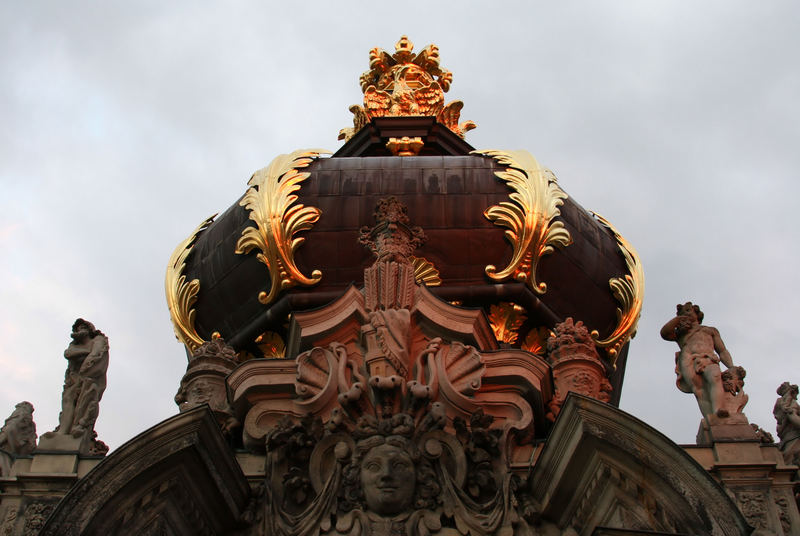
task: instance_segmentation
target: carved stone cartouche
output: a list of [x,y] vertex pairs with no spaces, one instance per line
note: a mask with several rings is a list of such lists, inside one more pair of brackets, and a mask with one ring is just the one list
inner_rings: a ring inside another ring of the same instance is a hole
[[574,322],[572,318],[567,318],[564,322],[557,324],[554,329],[554,334],[547,341],[547,359],[552,368],[555,387],[555,394],[548,406],[548,419],[555,420],[569,392],[574,392],[588,396],[604,402],[609,402],[612,387],[607,377],[606,366],[600,357],[590,333],[581,321]]

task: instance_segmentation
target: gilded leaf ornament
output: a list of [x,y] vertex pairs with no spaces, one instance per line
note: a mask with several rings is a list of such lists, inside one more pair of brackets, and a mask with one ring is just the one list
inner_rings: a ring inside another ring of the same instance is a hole
[[537,355],[544,355],[546,346],[546,342],[552,333],[547,327],[540,326],[541,327],[532,328],[528,333],[524,341],[520,347],[521,349]]
[[196,302],[200,287],[199,278],[188,281],[186,276],[183,272],[186,266],[186,260],[200,234],[213,222],[217,214],[206,219],[193,231],[191,235],[179,244],[170,257],[167,268],[165,282],[165,289],[167,302],[176,338],[188,348],[190,352],[194,352],[204,341],[198,334],[194,325],[196,312],[193,306]]
[[536,271],[542,257],[552,252],[555,246],[567,247],[572,243],[571,235],[561,221],[554,220],[561,214],[559,208],[568,195],[559,188],[555,174],[542,167],[528,151],[510,151],[486,150],[473,152],[493,158],[500,164],[508,166],[508,170],[495,172],[496,176],[505,182],[514,192],[508,195],[511,200],[493,206],[484,211],[484,216],[499,226],[507,228],[505,235],[513,247],[512,258],[508,266],[499,271],[493,264],[485,267],[486,274],[494,281],[503,281],[512,278],[525,283],[536,293],[543,294],[548,290],[546,283],[537,281]]
[[272,359],[285,357],[285,343],[278,333],[271,331],[267,331],[258,336],[255,341],[262,353],[264,358]]
[[460,114],[464,103],[460,101],[453,101],[445,105],[444,93],[449,90],[453,77],[451,71],[441,68],[438,46],[430,44],[418,53],[413,53],[414,45],[406,36],[402,36],[395,46],[395,53],[391,55],[382,49],[375,47],[369,52],[370,70],[361,74],[360,83],[364,96],[362,105],[354,105],[349,108],[353,115],[353,126],[339,130],[339,139],[349,140],[375,117],[431,116],[463,139],[468,130],[476,128],[474,121],[460,122]]
[[423,284],[430,287],[436,286],[440,286],[442,281],[440,277],[439,273],[434,264],[423,257],[410,256],[409,259],[411,261],[414,268],[414,275],[415,281],[419,284]]
[[593,213],[600,223],[609,229],[613,233],[630,273],[620,277],[610,278],[609,285],[613,294],[621,306],[617,308],[618,325],[608,338],[599,341],[599,333],[593,329],[591,334],[597,345],[606,349],[612,364],[616,368],[616,362],[619,351],[629,340],[635,336],[642,308],[644,292],[644,273],[640,259],[635,249],[618,231],[610,222],[597,213]]
[[322,213],[318,208],[295,204],[298,196],[293,193],[300,189],[300,184],[311,175],[306,172],[299,172],[298,169],[307,167],[314,159],[330,152],[318,149],[296,151],[276,157],[269,166],[254,173],[248,183],[250,187],[239,204],[250,211],[249,217],[257,225],[245,228],[236,245],[235,254],[246,254],[256,249],[258,260],[267,266],[269,273],[269,292],[259,292],[258,299],[263,305],[273,302],[281,291],[298,285],[309,286],[319,282],[322,275],[319,270],[314,270],[310,277],[306,277],[295,265],[294,252],[306,239],[302,237],[294,237],[297,233],[311,229]]
[[516,342],[519,336],[519,329],[527,318],[524,312],[524,308],[516,304],[509,302],[499,302],[501,303],[491,305],[488,319],[497,341],[502,343],[513,344]]

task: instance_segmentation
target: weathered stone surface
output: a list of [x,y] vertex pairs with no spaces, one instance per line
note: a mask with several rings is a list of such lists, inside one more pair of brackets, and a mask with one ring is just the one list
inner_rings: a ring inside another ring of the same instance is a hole
[[76,484],[62,499],[42,530],[40,535],[69,536],[85,534],[225,534],[237,526],[250,497],[250,489],[211,412],[203,406],[180,414],[143,433],[116,450]]
[[547,359],[552,368],[556,394],[548,404],[548,419],[555,420],[568,394],[572,392],[591,397],[606,403],[611,397],[612,386],[608,380],[607,367],[600,357],[590,333],[581,321],[576,322],[570,317],[556,325],[553,334],[547,341]]
[[[666,340],[676,341],[680,348],[675,357],[676,362],[677,386],[681,391],[694,394],[698,402],[703,417],[707,419],[711,416],[722,418],[731,418],[747,423],[741,411],[747,401],[747,396],[742,392],[743,380],[746,371],[741,367],[734,367],[733,360],[716,328],[702,325],[703,313],[697,305],[689,302],[677,305],[677,315],[662,327],[661,336]],[[721,370],[719,362],[724,364],[728,369],[724,374]]]
[[595,527],[647,530],[670,534],[747,535],[751,531],[735,504],[721,486],[682,449],[650,426],[611,406],[573,393],[568,397],[545,446],[532,470],[530,479],[533,502],[539,505],[540,515],[562,529],[564,534],[597,534]]
[[773,413],[777,422],[777,431],[780,441],[780,448],[787,464],[800,465],[800,405],[797,400],[798,394],[798,386],[785,381],[777,390],[778,398],[775,403]]
[[[82,439],[81,448],[84,452],[101,455],[108,451],[108,447],[96,438],[97,434],[94,428],[99,412],[99,404],[106,387],[106,374],[109,362],[109,349],[108,338],[90,322],[80,318],[72,325],[71,342],[63,354],[68,362],[62,394],[62,408],[59,418],[59,423],[54,431],[43,434],[40,443],[40,448],[57,448],[62,442],[56,436],[69,436]],[[49,447],[42,446],[42,440],[47,444],[50,440]]]
[[239,363],[239,358],[235,350],[220,337],[204,343],[192,354],[174,400],[182,413],[202,405],[207,404],[215,415],[220,426],[227,435],[240,427],[240,423],[235,417],[228,401],[225,379]]
[[17,404],[13,412],[6,420],[0,432],[0,448],[13,456],[28,455],[32,453],[36,446],[36,428],[32,415],[34,410],[33,406],[30,402],[24,401]]

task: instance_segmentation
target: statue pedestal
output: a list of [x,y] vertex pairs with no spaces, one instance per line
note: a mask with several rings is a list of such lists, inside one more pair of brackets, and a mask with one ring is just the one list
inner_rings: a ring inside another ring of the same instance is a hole
[[87,442],[85,436],[77,438],[70,435],[48,432],[40,437],[30,468],[30,473],[67,474],[76,473],[79,454]]
[[752,441],[758,443],[759,441],[753,429],[744,414],[739,413],[723,418],[712,415],[703,419],[700,424],[696,439],[698,445],[709,445],[719,442],[743,442]]

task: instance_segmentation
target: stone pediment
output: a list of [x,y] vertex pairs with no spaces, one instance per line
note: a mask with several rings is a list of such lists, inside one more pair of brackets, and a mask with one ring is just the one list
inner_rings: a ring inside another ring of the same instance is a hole
[[216,534],[225,533],[239,522],[250,496],[250,489],[242,472],[220,431],[215,418],[206,405],[175,416],[144,432],[113,452],[66,494],[42,530],[40,535],[69,536],[83,534]]
[[719,484],[684,450],[656,430],[625,412],[587,397],[570,393],[530,477],[534,501],[540,505],[542,514],[560,527],[571,527],[579,534],[619,534],[614,529],[637,529],[665,534],[740,535],[749,534],[751,529],[734,503]]

